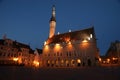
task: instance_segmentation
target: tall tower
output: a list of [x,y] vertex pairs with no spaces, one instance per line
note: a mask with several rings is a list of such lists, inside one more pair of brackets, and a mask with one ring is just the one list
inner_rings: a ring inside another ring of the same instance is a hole
[[49,38],[53,37],[55,33],[56,24],[55,11],[55,5],[53,5],[52,10],[52,16],[50,20],[50,29],[49,34]]

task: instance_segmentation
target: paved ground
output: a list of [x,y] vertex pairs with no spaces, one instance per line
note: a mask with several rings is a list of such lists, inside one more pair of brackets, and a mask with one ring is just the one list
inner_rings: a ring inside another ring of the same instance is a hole
[[8,66],[6,67],[0,66],[0,80],[120,80],[120,67],[87,67],[74,69],[70,68],[66,69],[65,68],[53,69],[47,69],[43,68],[37,69],[32,68],[18,67],[9,66],[8,68]]

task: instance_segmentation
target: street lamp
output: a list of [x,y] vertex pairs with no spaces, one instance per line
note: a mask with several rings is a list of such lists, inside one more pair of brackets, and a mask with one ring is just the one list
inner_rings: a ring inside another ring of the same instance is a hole
[[33,63],[35,67],[39,67],[39,62],[37,61],[33,61]]
[[13,61],[17,62],[18,60],[18,58],[13,58]]

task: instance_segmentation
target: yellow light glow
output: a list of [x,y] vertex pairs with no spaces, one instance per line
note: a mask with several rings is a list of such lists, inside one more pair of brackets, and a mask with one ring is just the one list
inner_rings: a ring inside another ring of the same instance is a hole
[[58,48],[56,49],[60,48],[60,44],[57,43],[55,46],[55,48]]
[[103,61],[104,65],[106,62],[107,61]]
[[79,63],[81,63],[81,60],[79,59],[76,61]]
[[33,62],[34,66],[39,67],[39,62],[37,61],[35,61]]
[[73,48],[71,42],[69,40],[68,45],[68,49],[72,50],[71,49]]
[[47,45],[45,45],[45,49],[48,49],[50,47]]
[[67,36],[65,39],[66,42],[69,42],[70,40],[69,36],[68,38]]
[[57,43],[56,46],[57,46],[61,45]]
[[88,42],[85,38],[82,42],[84,43]]
[[69,40],[68,44],[70,45],[71,43]]
[[88,40],[84,39],[82,42],[82,48],[86,48],[90,46],[89,45]]
[[114,57],[111,59],[115,60],[119,59]]
[[108,63],[110,63],[110,59],[108,57],[107,62]]
[[100,57],[99,59],[100,63],[102,61]]
[[13,58],[13,61],[18,61],[18,58]]

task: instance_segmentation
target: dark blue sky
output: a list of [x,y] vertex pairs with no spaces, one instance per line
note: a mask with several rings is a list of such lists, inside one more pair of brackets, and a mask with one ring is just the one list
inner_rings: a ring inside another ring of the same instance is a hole
[[51,9],[53,4],[55,4],[56,8],[56,21],[57,19],[56,33],[58,32],[62,33],[66,32],[70,29],[73,31],[91,27],[93,24],[95,29],[97,39],[98,47],[100,50],[100,54],[105,54],[111,42],[116,40],[120,40],[120,34],[119,36],[120,28],[120,0],[0,0],[0,38],[2,38],[3,34],[7,34],[7,37],[11,39],[16,40],[23,43],[30,44],[30,45],[34,50],[37,46],[37,48],[42,48],[43,42],[48,38],[49,32],[49,22],[51,15]]

